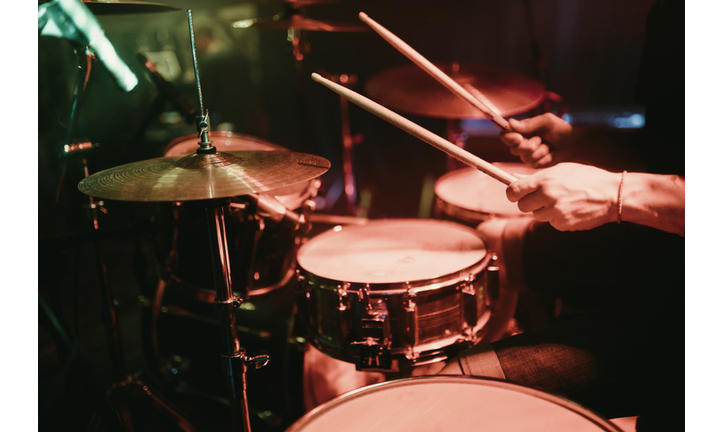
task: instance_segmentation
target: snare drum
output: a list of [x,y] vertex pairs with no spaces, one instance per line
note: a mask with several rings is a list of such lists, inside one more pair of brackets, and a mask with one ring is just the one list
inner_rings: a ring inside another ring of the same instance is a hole
[[[476,226],[485,221],[496,217],[509,218],[525,216],[529,216],[518,209],[517,204],[509,201],[506,195],[506,185],[474,168],[464,168],[446,174],[439,178],[435,184],[435,216],[440,219],[453,220],[471,226]],[[528,175],[539,171],[523,164],[515,163],[493,163],[510,174],[518,173]]]
[[356,369],[391,369],[393,361],[396,366],[416,366],[446,359],[477,342],[490,315],[491,297],[489,293],[497,290],[488,283],[490,256],[479,233],[473,229],[453,222],[423,219],[372,220],[361,226],[338,226],[311,239],[298,250],[297,261],[300,286],[299,313],[314,346],[331,357],[356,364]]
[[[245,210],[245,202],[238,198],[232,198],[225,222],[228,243],[230,251],[231,271],[232,280],[236,286],[246,285],[246,295],[251,296],[265,294],[286,284],[292,279],[295,271],[295,254],[300,239],[299,234],[275,223],[264,223]],[[173,212],[174,230],[170,269],[175,279],[200,287],[213,286],[212,264],[203,202],[176,203]],[[282,147],[255,137],[228,132],[210,131],[209,136],[218,151],[289,151]],[[306,200],[314,196],[319,186],[318,180],[310,180],[261,194],[272,196],[291,210],[299,210]],[[164,156],[190,155],[198,149],[198,137],[194,134],[178,137],[165,148]]]
[[327,431],[364,432],[372,430],[382,430],[390,432],[412,431],[499,432],[622,432],[613,423],[569,401],[540,391],[502,381],[471,377],[435,376],[403,379],[376,384],[352,391],[320,406],[302,417],[289,428],[287,432],[323,432]]

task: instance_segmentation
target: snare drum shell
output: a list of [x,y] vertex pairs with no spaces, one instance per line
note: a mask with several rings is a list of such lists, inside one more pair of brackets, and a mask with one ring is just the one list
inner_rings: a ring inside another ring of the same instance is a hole
[[592,412],[567,400],[540,391],[498,380],[470,377],[447,376],[409,378],[374,384],[347,393],[319,406],[302,417],[289,428],[286,432],[335,432],[341,430],[348,432],[367,432],[371,430],[383,430],[389,432],[415,431],[496,432],[622,432],[614,424]]
[[[353,269],[320,269],[308,258],[309,248],[323,248],[325,243],[339,242],[345,248],[337,253],[351,255],[367,246],[360,242],[343,243],[346,239],[341,232],[328,231],[300,248],[297,260],[297,271],[302,289],[299,299],[299,312],[312,342],[320,351],[337,359],[352,362],[358,357],[358,346],[353,343],[360,341],[360,309],[366,295],[369,304],[386,312],[391,339],[391,355],[399,359],[414,362],[422,362],[441,355],[440,360],[456,353],[461,347],[474,343],[489,314],[484,283],[484,273],[490,259],[480,235],[477,231],[455,223],[432,220],[385,220],[371,222],[364,226],[343,228],[355,231],[351,237],[362,236],[374,242],[374,237],[408,228],[418,233],[423,231],[432,237],[437,232],[461,234],[478,243],[480,249],[471,264],[451,272],[428,278],[405,280],[407,274],[397,275],[397,280],[391,276],[371,282],[359,282],[364,278]],[[391,249],[392,239],[383,244]],[[399,254],[415,254],[414,249]],[[444,243],[444,239],[438,237],[437,242]],[[375,280],[371,274],[365,280]],[[326,277],[333,273],[335,278]],[[343,279],[343,273],[349,276]]]

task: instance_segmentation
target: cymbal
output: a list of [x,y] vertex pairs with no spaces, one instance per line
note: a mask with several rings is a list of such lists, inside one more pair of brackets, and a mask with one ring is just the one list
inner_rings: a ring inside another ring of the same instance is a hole
[[180,10],[179,8],[156,3],[136,2],[124,2],[108,0],[109,1],[87,0],[81,0],[94,15],[119,14],[148,13],[156,12],[175,11]]
[[294,14],[290,18],[278,19],[273,18],[267,19],[262,19],[256,18],[237,21],[231,25],[235,28],[248,28],[253,27],[257,28],[278,29],[289,29],[313,31],[340,32],[361,32],[370,30],[367,26],[339,22],[325,21],[320,21]]
[[[372,76],[365,82],[365,91],[368,97],[391,109],[422,116],[449,119],[486,119],[481,112],[468,102],[456,95],[415,64],[387,70]],[[436,66],[451,78],[474,95],[476,91],[480,93],[498,110],[500,115],[504,117],[523,113],[537,107],[545,100],[547,92],[541,83],[523,74],[499,67],[471,64],[437,63]]]
[[290,151],[231,151],[205,155],[194,153],[189,155],[169,156],[131,163],[107,169],[91,175],[79,182],[78,190],[93,197],[125,201],[146,201],[151,202],[174,201],[188,201],[231,197],[273,190],[318,177],[330,168],[330,162],[323,157]]

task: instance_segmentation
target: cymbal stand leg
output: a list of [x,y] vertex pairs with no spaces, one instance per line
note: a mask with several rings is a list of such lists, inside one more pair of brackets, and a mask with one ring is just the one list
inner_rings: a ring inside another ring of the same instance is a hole
[[[101,309],[103,323],[108,341],[110,358],[115,382],[120,383],[124,382],[127,377],[125,361],[119,329],[119,325],[113,296],[108,279],[107,268],[99,237],[95,236],[93,240],[94,250],[94,257],[99,285],[101,292]],[[134,430],[130,407],[129,395],[125,392],[121,391],[114,385],[109,392],[117,402],[117,413],[121,424],[124,430],[130,431]],[[89,202],[86,206],[95,232],[99,232],[98,210],[104,210],[102,201],[96,202],[93,197],[89,197]],[[87,178],[89,174],[87,161],[83,159],[84,174]]]
[[[130,405],[130,395],[129,391],[131,386],[138,387],[157,409],[163,411],[178,427],[187,432],[195,431],[191,423],[182,416],[177,408],[160,394],[154,391],[140,377],[141,373],[136,373],[133,377],[128,377],[120,333],[120,325],[117,317],[115,303],[108,279],[107,269],[99,238],[95,237],[93,241],[95,250],[94,254],[102,296],[102,316],[110,349],[110,356],[116,382],[110,387],[108,394],[111,400],[115,400],[118,419],[124,431],[134,431],[133,417]],[[94,197],[89,197],[88,209],[93,228],[97,233],[100,227],[98,216],[98,210],[105,212],[102,201],[95,201]],[[84,175],[88,177],[89,173],[87,161],[83,159]]]
[[226,210],[229,205],[229,199],[222,200],[209,200],[206,210],[206,218],[211,250],[214,280],[217,296],[215,302],[219,315],[222,336],[221,343],[222,347],[221,356],[223,369],[225,374],[230,403],[234,431],[250,432],[250,420],[246,392],[247,388],[246,373],[249,364],[254,364],[256,368],[264,366],[268,361],[268,356],[262,356],[248,359],[245,355],[245,349],[241,346],[236,319],[236,309],[246,297],[245,288],[240,299],[234,296],[231,281],[230,264],[225,226],[225,218]]

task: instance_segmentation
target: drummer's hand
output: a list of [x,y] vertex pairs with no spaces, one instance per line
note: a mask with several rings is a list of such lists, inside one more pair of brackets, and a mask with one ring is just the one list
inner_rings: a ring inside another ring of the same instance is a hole
[[525,177],[510,184],[506,191],[508,199],[513,202],[518,202],[518,208],[523,212],[532,212],[536,220],[549,223],[555,228],[561,231],[574,231],[591,229],[617,220],[617,197],[621,176],[592,166],[573,163],[561,163],[555,166]]
[[526,164],[536,168],[542,168],[551,166],[566,159],[566,150],[572,130],[572,126],[560,118],[549,112],[535,117],[518,121],[514,119],[509,120],[510,131],[501,131],[500,136],[501,140],[509,147],[512,154],[518,156]]

